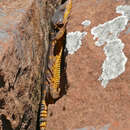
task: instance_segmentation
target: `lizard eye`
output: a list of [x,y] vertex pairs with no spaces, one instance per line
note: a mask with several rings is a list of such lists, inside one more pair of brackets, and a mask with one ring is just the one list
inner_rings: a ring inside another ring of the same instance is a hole
[[64,24],[63,23],[59,23],[57,24],[58,28],[62,28]]

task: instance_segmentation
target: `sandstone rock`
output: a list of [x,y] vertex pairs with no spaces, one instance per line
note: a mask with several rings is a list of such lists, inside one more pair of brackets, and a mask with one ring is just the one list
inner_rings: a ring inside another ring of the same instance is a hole
[[[84,39],[82,45],[80,49],[78,49],[76,53],[72,55],[68,55],[67,60],[67,76],[69,87],[67,94],[60,99],[53,105],[49,105],[49,113],[47,130],[52,130],[50,129],[57,130],[129,130],[130,128],[130,77],[130,59],[129,61],[130,55],[130,47],[129,43],[130,39],[130,30],[129,32],[130,25],[130,21],[128,21],[124,29],[117,35],[119,39],[123,42],[124,46],[122,51],[127,59],[125,66],[125,70],[115,78],[111,78],[104,89],[103,85],[101,84],[101,80],[98,80],[102,73],[102,65],[106,58],[106,56],[103,49],[107,43],[107,40],[103,46],[96,46],[95,43],[99,38],[98,36],[94,41],[94,35],[92,35],[91,31],[93,27],[97,27],[99,24],[103,24],[116,18],[123,15],[116,12],[116,8],[120,5],[130,5],[130,1],[128,0],[73,0],[73,4],[72,11],[69,23],[67,28],[69,32],[74,32],[78,31],[83,32],[88,32]],[[87,26],[83,26],[81,23],[86,20],[91,21],[91,24]],[[102,36],[106,33],[104,32]]]
[[48,44],[49,28],[50,28],[49,21],[50,17],[51,17],[55,7],[60,1],[56,0],[57,1],[51,0],[18,0],[20,1],[14,0],[2,0],[0,3],[0,95],[0,130],[36,130],[37,118],[40,99],[40,95],[41,85],[43,80],[42,77],[42,73],[44,69],[44,63]]

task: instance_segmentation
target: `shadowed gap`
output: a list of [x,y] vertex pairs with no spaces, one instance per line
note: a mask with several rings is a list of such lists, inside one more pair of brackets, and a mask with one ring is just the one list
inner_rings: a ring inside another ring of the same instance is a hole
[[62,0],[61,4],[65,3],[67,0]]

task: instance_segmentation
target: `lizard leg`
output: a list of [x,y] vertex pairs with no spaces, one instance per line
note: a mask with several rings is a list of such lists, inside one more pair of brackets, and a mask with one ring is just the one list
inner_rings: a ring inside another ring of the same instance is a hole
[[69,17],[72,6],[72,0],[68,0],[67,4],[66,5],[66,9],[64,15],[63,24],[64,24],[68,21],[68,17]]
[[57,33],[54,39],[55,41],[56,39],[56,41],[60,39],[64,36],[65,32],[65,29],[63,25],[62,29],[61,27],[58,33]]

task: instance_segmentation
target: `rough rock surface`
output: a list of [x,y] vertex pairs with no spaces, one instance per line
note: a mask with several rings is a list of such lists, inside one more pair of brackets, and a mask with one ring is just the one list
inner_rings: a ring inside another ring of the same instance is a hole
[[[108,83],[106,89],[101,85],[101,81],[98,80],[102,72],[102,65],[106,57],[103,50],[103,46],[99,47],[95,46],[95,41],[98,39],[93,40],[93,36],[91,33],[91,29],[95,26],[97,26],[115,18],[116,17],[122,15],[117,13],[116,12],[116,7],[120,5],[130,5],[130,1],[128,0],[73,0],[73,4],[71,16],[70,20],[68,24],[68,32],[72,32],[79,31],[84,32],[84,31],[88,32],[83,41],[83,45],[81,47],[76,53],[72,55],[68,55],[67,60],[67,76],[69,87],[67,94],[60,99],[53,105],[49,105],[49,113],[47,130],[129,130],[130,128],[130,66],[130,43],[129,45],[130,37],[130,30],[129,32],[130,24],[130,20],[128,23],[126,29],[119,34],[119,38],[121,39],[124,44],[124,48],[123,51],[128,60],[125,66],[125,72],[118,76],[117,78],[113,79]],[[91,21],[91,25],[84,27],[81,23],[87,19]]]
[[61,1],[55,0],[2,0],[0,3],[0,95],[0,130],[36,130],[37,116],[39,106],[40,98],[40,94],[42,79],[42,74],[44,67],[44,61],[47,47],[48,43],[49,23],[49,19],[53,12],[56,5]]

